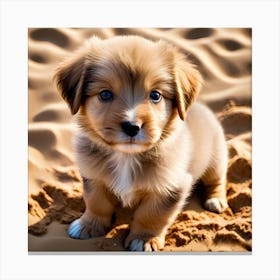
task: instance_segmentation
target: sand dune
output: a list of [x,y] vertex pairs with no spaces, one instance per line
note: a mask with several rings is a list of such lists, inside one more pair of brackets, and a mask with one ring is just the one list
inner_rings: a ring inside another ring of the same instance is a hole
[[197,187],[188,204],[168,231],[164,251],[252,251],[252,184],[251,139],[252,116],[251,107],[251,29],[240,29],[236,28],[150,29],[125,28],[115,29],[106,28],[92,29],[37,28],[29,30],[28,76],[29,96],[29,110],[28,114],[29,124],[29,199],[28,204],[29,226],[29,251],[124,251],[122,243],[128,231],[128,224],[132,212],[128,209],[118,209],[114,226],[106,236],[83,241],[70,239],[67,235],[67,227],[70,222],[81,215],[84,210],[81,179],[75,162],[71,140],[75,127],[73,119],[66,105],[58,94],[52,81],[54,69],[61,60],[68,55],[86,39],[93,35],[105,38],[122,34],[136,34],[152,39],[162,38],[176,45],[197,65],[205,80],[203,88],[199,98],[215,111],[224,128],[228,144],[229,156],[227,195],[230,208],[222,214],[217,214],[206,211],[201,205],[201,186]]

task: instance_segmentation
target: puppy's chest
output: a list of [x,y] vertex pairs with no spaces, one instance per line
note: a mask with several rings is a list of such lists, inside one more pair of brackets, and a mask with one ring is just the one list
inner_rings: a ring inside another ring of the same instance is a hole
[[138,187],[141,175],[143,171],[144,166],[137,157],[129,155],[123,154],[114,154],[109,161],[109,166],[111,171],[110,178],[110,182],[108,182],[108,185],[111,190],[122,202],[124,206],[129,206],[133,204],[137,198],[136,195],[136,191]]

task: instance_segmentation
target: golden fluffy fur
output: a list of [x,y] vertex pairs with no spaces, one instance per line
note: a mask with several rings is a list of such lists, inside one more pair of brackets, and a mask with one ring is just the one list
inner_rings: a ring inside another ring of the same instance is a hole
[[93,37],[70,58],[58,67],[55,77],[59,91],[71,109],[72,115],[77,113],[77,119],[80,129],[75,138],[75,145],[77,162],[84,180],[84,198],[86,205],[86,210],[82,217],[71,224],[69,228],[69,235],[74,238],[84,239],[105,234],[111,225],[112,214],[119,204],[136,207],[129,234],[125,241],[125,246],[133,251],[143,251],[160,250],[164,245],[164,239],[167,229],[181,209],[193,186],[199,178],[204,182],[206,191],[205,207],[212,211],[221,212],[227,207],[225,186],[227,165],[227,149],[222,129],[212,113],[205,106],[194,102],[200,89],[201,77],[199,73],[175,47],[163,41],[153,42],[137,36],[117,36],[111,39],[103,40]]

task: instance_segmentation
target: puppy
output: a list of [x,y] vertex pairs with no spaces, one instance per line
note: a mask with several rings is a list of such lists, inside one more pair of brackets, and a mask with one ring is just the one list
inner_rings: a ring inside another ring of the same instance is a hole
[[227,207],[226,192],[227,148],[222,128],[210,110],[195,101],[201,86],[201,75],[177,48],[163,41],[154,42],[137,36],[117,36],[109,39],[103,40],[93,37],[64,63],[59,66],[55,74],[55,79],[59,92],[68,104],[73,115],[77,113],[77,122],[80,130],[75,137],[76,160],[83,178],[84,189],[85,213],[70,225],[68,232],[71,238],[84,239],[104,235],[110,228],[113,213],[118,205],[135,207],[133,219],[130,225],[130,232],[125,241],[125,247],[133,251],[156,251],[163,248],[166,232],[183,206],[195,183],[201,178],[205,187],[205,206],[208,210],[220,213]]

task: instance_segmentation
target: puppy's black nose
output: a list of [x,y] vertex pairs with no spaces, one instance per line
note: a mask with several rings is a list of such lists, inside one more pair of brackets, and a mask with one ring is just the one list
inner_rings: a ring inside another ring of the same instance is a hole
[[124,121],[126,122],[122,122],[121,125],[123,132],[129,136],[132,137],[136,136],[140,130],[140,127],[137,125],[128,121]]

